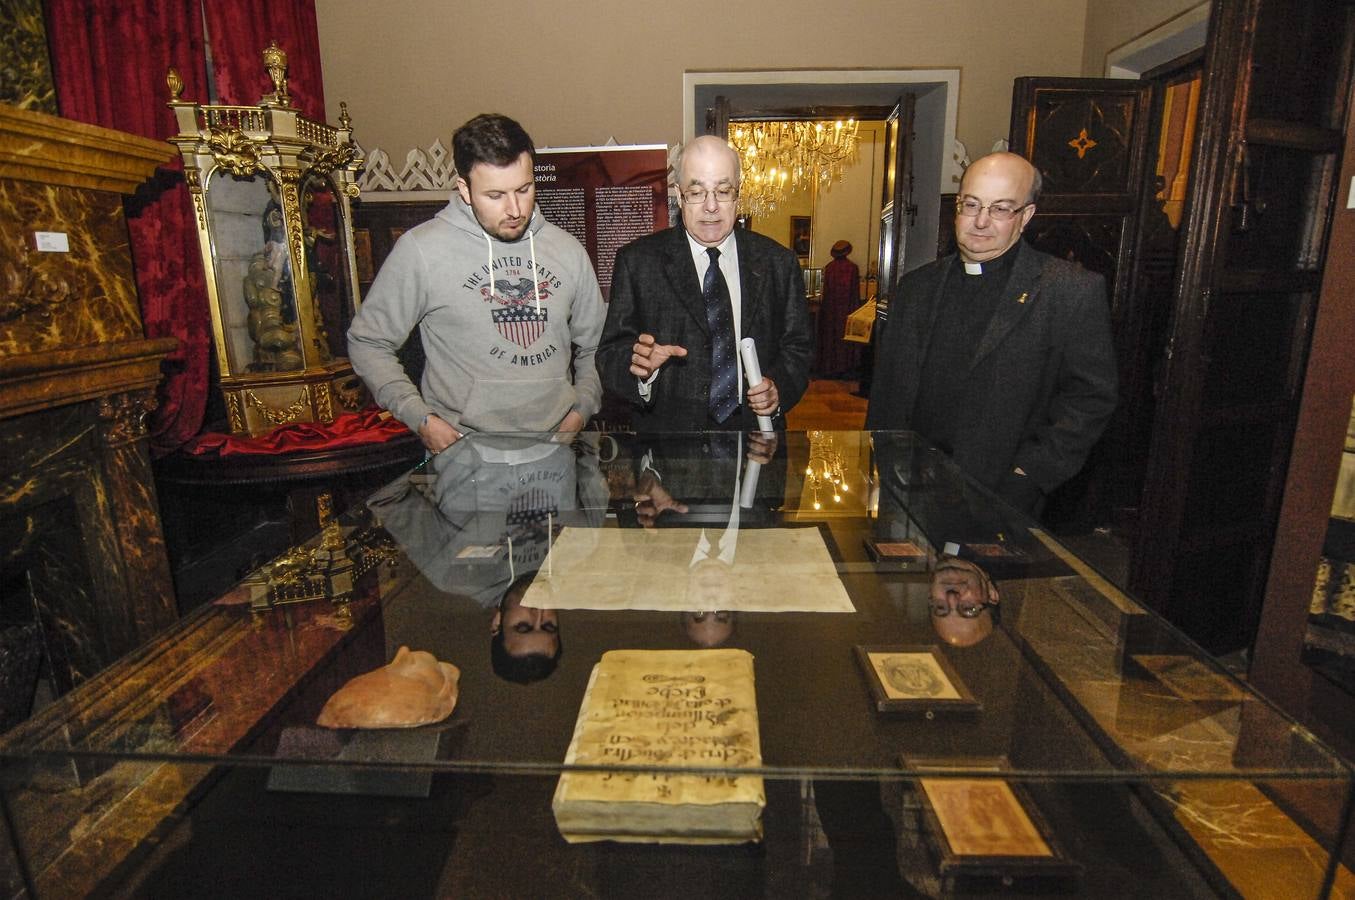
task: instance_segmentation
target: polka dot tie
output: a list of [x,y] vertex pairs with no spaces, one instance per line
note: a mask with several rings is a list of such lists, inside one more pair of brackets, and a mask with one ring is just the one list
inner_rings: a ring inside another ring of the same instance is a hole
[[716,248],[707,248],[710,261],[703,280],[703,292],[710,335],[711,351],[711,378],[708,411],[714,422],[723,423],[739,407],[738,373],[732,309],[728,287],[719,264],[720,251]]

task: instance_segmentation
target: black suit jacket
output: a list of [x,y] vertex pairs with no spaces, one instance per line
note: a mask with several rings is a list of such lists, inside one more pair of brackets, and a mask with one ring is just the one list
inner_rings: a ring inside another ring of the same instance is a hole
[[[1117,370],[1103,277],[1021,244],[1005,293],[976,349],[967,372],[955,374],[966,379],[964,402],[953,412],[957,420],[952,455],[960,467],[979,482],[1004,494],[1013,468],[1020,467],[1042,493],[1048,493],[1080,470],[1117,404]],[[922,369],[949,273],[961,266],[957,256],[951,255],[906,274],[893,293],[880,339],[866,427],[875,430],[908,430],[920,387]]]
[[[638,431],[705,431],[710,373],[709,331],[703,297],[685,231],[680,225],[633,241],[617,252],[606,321],[596,360],[604,390],[636,407],[633,423]],[[798,402],[807,386],[813,347],[803,277],[796,257],[779,243],[741,228],[735,232],[742,297],[740,335],[755,339],[762,373],[777,385],[782,414]],[[661,369],[647,403],[640,399],[637,377],[629,371],[634,343],[641,333],[653,334],[658,343],[679,345],[687,349],[687,357],[670,359]],[[741,397],[746,395],[747,385],[741,385]],[[744,421],[752,424],[749,410]]]

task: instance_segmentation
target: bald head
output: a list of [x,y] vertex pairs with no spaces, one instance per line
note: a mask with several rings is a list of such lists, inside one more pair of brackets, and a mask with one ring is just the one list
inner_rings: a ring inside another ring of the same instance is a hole
[[[975,216],[956,212],[955,231],[960,256],[967,262],[984,262],[1001,256],[1014,245],[1034,214],[1042,180],[1039,171],[1021,156],[1008,152],[998,152],[977,159],[965,170],[957,200],[961,202],[968,200],[977,202],[981,208]],[[1019,210],[1015,216],[1004,220],[992,215],[993,205]]]
[[694,138],[682,146],[677,163],[677,170],[678,185],[680,189],[687,186],[693,170],[697,167],[712,163],[723,164],[726,170],[733,173],[733,186],[737,187],[739,175],[739,158],[737,153],[727,141],[714,135],[703,135]]
[[965,192],[965,187],[971,178],[996,175],[1012,180],[1025,186],[1026,192],[1017,202],[1022,203],[1035,203],[1039,192],[1037,185],[1042,179],[1036,167],[1020,155],[1007,151],[1002,151],[985,155],[974,161],[966,170],[961,183],[961,192]]
[[990,614],[986,611],[975,618],[965,618],[955,615],[941,617],[933,614],[932,621],[936,634],[947,644],[958,647],[967,647],[977,644],[989,636],[993,630],[993,622]]
[[[681,211],[684,228],[699,243],[708,247],[719,246],[732,231],[737,215],[737,190],[740,178],[739,156],[725,140],[706,134],[689,141],[682,149],[677,166],[677,188],[682,196]],[[733,199],[719,200],[716,192],[722,188],[734,191]]]

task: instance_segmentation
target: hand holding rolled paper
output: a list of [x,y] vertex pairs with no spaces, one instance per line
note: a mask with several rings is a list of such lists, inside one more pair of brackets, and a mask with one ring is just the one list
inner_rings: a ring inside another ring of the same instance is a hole
[[775,434],[754,432],[748,435],[749,446],[746,455],[746,460],[740,487],[740,507],[747,509],[752,508],[756,497],[761,466],[771,461],[777,447],[778,440]]
[[740,352],[746,380],[749,387],[747,398],[750,406],[757,415],[759,430],[770,433],[773,429],[771,417],[779,406],[779,397],[774,382],[762,376],[754,339],[745,337],[740,342]]

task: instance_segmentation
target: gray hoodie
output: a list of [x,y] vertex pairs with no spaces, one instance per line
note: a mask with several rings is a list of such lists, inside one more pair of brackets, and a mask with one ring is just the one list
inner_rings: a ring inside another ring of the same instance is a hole
[[[350,360],[381,406],[416,432],[428,413],[440,416],[460,432],[552,432],[572,409],[587,421],[600,408],[601,388],[593,358],[606,312],[591,261],[578,241],[534,210],[527,231],[513,243],[491,238],[478,223],[470,207],[456,196],[433,218],[402,235],[383,264],[347,334]],[[420,387],[416,389],[395,355],[417,325],[427,359]]]

